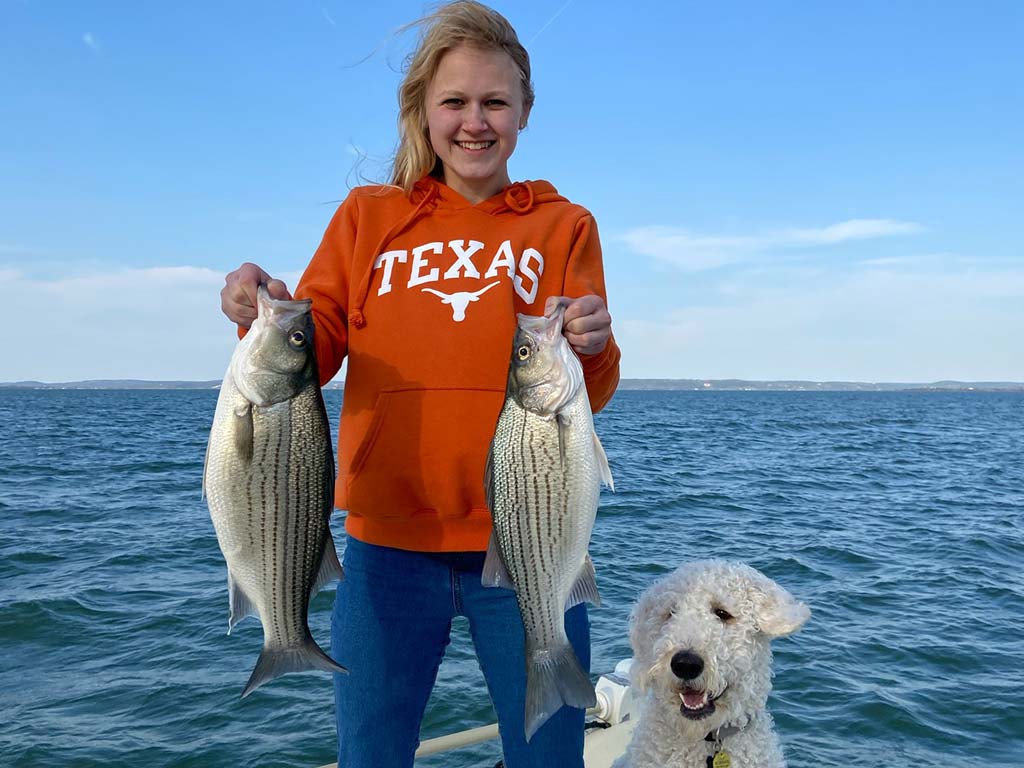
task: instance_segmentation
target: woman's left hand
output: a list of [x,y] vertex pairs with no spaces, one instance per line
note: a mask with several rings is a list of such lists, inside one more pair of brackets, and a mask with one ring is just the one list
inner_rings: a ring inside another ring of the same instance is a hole
[[549,297],[545,304],[545,316],[549,315],[560,305],[565,307],[563,322],[563,334],[578,355],[594,355],[600,353],[605,347],[611,335],[611,317],[601,296],[592,294],[573,299],[568,297],[556,296]]

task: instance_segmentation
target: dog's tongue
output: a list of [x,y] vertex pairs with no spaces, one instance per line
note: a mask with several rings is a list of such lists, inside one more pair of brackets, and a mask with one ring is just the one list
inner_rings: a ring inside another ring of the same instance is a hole
[[685,706],[690,709],[701,709],[706,703],[706,691],[683,691],[681,695],[684,705]]

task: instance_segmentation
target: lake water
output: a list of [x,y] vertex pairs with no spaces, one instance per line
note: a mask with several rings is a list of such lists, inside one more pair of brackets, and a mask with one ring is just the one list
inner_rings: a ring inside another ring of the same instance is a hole
[[[710,557],[743,560],[771,576],[812,608],[813,617],[799,634],[775,642],[776,680],[770,703],[791,766],[1024,766],[1024,395],[1017,393],[620,392],[596,422],[612,465],[617,493],[604,493],[591,548],[604,605],[592,611],[595,677],[630,655],[626,626],[631,605],[642,588],[685,561]],[[263,633],[256,619],[245,620],[228,638],[225,568],[199,487],[216,391],[6,391],[0,393],[0,760],[3,766],[318,766],[335,759],[330,678],[322,673],[287,675],[240,702],[238,697],[258,654]],[[493,721],[493,714],[462,623],[458,624],[423,726],[423,739]],[[501,755],[497,741],[422,761],[417,765],[490,768]],[[326,648],[333,591],[322,592],[311,605],[311,631]],[[329,414],[336,420],[341,394],[327,392]],[[340,550],[344,543],[339,512],[334,521]]]

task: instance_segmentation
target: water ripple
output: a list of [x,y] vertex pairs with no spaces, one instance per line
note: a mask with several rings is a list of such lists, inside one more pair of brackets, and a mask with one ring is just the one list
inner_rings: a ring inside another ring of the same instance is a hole
[[[814,614],[802,633],[776,642],[776,686],[770,701],[791,766],[871,766],[895,763],[931,768],[976,764],[1024,765],[1024,642],[1020,629],[1024,594],[1024,398],[1013,394],[623,392],[595,419],[615,474],[616,493],[604,493],[591,549],[604,606],[591,612],[595,671],[606,671],[629,653],[627,630],[630,607],[644,587],[686,560],[709,557],[742,559],[766,572],[811,606]],[[4,765],[155,766],[283,765],[307,768],[331,761],[333,735],[330,678],[316,673],[286,676],[242,702],[237,698],[262,645],[260,624],[250,618],[228,636],[225,570],[199,490],[205,444],[217,392],[30,392],[0,391],[0,417],[10,428],[0,446],[0,691],[5,703],[0,742]],[[423,725],[424,738],[490,721],[494,716],[461,619]],[[493,742],[421,762],[429,768],[493,765],[500,755]],[[326,644],[332,594],[319,594],[311,606],[311,630]],[[327,392],[328,409],[336,421],[341,396]]]

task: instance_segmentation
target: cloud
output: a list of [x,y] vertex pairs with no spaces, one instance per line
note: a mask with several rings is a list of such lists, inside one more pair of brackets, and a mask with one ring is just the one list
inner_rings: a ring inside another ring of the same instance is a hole
[[1024,268],[1004,265],[982,270],[976,262],[932,264],[931,271],[899,262],[841,273],[791,269],[770,282],[753,279],[732,281],[723,303],[670,309],[650,317],[619,316],[615,334],[624,351],[624,377],[787,379],[924,382],[947,379],[1024,381],[1024,357],[1019,350],[1024,331]]
[[748,261],[761,253],[821,246],[832,246],[848,242],[913,234],[924,231],[924,227],[916,223],[887,219],[854,219],[815,229],[782,229],[754,235],[701,235],[682,228],[655,226],[634,228],[626,232],[620,239],[635,252],[687,271],[700,271]]
[[321,7],[323,16],[329,24],[333,27],[337,27],[335,20],[331,16],[326,7]]
[[98,53],[101,51],[101,46],[97,38],[90,32],[85,32],[82,37],[82,40],[85,45],[90,48],[93,52]]
[[186,379],[220,379],[236,339],[230,324],[219,311],[219,292],[223,284],[223,274],[203,267],[176,266],[98,272],[54,279],[34,277],[10,268],[4,273],[6,322],[0,326],[0,347],[6,351],[0,362],[0,381],[23,380],[63,381],[94,378]]

